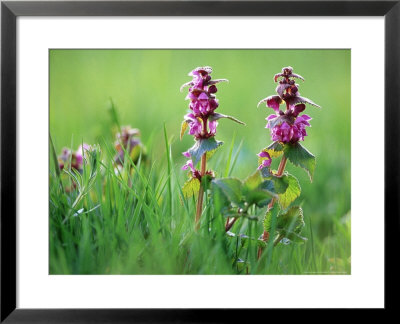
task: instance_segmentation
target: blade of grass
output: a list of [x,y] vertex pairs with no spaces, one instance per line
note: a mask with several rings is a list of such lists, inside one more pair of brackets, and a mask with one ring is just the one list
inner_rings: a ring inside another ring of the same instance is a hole
[[238,148],[235,154],[233,162],[229,172],[229,176],[231,176],[232,173],[238,158],[240,152],[243,144],[243,139],[240,143]]
[[167,163],[168,177],[167,182],[168,180],[168,191],[169,203],[169,207],[170,215],[172,215],[172,192],[171,173],[171,161],[170,146],[168,142],[167,132],[166,128],[166,124],[164,122],[164,134],[165,144]]
[[224,175],[224,177],[228,177],[229,173],[229,171],[232,155],[233,150],[234,146],[234,144],[236,136],[236,132],[235,132],[232,139],[228,156],[228,161],[227,159]]

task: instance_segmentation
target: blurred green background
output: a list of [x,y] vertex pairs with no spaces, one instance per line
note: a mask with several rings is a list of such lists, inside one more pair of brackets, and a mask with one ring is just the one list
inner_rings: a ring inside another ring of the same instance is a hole
[[294,72],[303,76],[306,82],[298,81],[301,95],[311,99],[323,108],[308,106],[305,112],[313,118],[304,144],[317,158],[317,165],[312,184],[303,170],[288,165],[287,170],[298,177],[302,188],[301,200],[305,214],[309,217],[314,235],[334,250],[338,248],[347,250],[345,254],[350,256],[350,244],[342,245],[334,239],[338,225],[349,221],[351,204],[350,195],[350,144],[351,80],[350,71],[351,55],[350,50],[50,50],[50,131],[58,151],[64,146],[71,146],[72,141],[75,150],[82,141],[91,143],[113,140],[110,109],[110,97],[118,109],[120,124],[140,128],[143,143],[152,143],[148,150],[150,157],[162,166],[165,167],[165,148],[162,125],[166,124],[168,135],[174,138],[172,152],[177,173],[182,173],[182,181],[187,174],[179,170],[186,159],[180,154],[194,144],[192,137],[187,135],[179,142],[180,124],[188,109],[188,101],[184,100],[188,90],[179,91],[180,86],[192,79],[186,74],[198,66],[212,66],[212,78],[226,78],[231,82],[219,84],[217,96],[220,104],[218,112],[231,115],[245,122],[248,126],[242,126],[227,120],[220,120],[216,138],[225,142],[224,146],[210,162],[220,176],[223,172],[230,143],[235,135],[235,148],[243,139],[243,144],[232,175],[243,179],[257,168],[257,153],[271,143],[269,130],[265,128],[265,118],[274,111],[264,106],[257,107],[258,101],[275,93],[276,84],[272,77],[286,66],[293,66]]

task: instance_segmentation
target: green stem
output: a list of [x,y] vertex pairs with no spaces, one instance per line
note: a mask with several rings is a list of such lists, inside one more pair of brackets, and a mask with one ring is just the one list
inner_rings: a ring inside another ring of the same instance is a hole
[[279,234],[277,238],[275,239],[273,244],[274,244],[275,247],[284,237],[284,235],[283,234]]
[[[288,159],[284,156],[283,156],[280,162],[276,176],[279,177],[281,177],[283,173],[286,166],[287,160]],[[269,240],[269,233],[266,231],[264,231],[262,237],[263,241],[265,241]],[[277,199],[273,198],[272,199],[268,206],[268,210],[270,210],[274,205]],[[258,255],[258,260],[261,256],[262,252],[262,248],[260,247],[259,246]],[[282,238],[275,243],[274,241],[274,247]]]

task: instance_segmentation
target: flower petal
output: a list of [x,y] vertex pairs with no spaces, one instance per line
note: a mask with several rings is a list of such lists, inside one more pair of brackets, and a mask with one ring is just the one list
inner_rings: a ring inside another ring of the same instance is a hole
[[263,160],[262,165],[265,167],[269,167],[271,164],[272,160],[270,159],[265,159],[267,160]]
[[209,99],[206,93],[204,92],[203,92],[198,96],[198,100],[208,100]]
[[261,100],[258,104],[257,107],[262,103],[265,102],[267,103],[267,107],[269,107],[275,110],[276,113],[279,113],[279,107],[282,102],[282,99],[277,95],[273,95],[275,96],[270,96]]
[[305,104],[298,104],[293,107],[293,113],[296,118],[299,114],[300,113],[305,110],[306,107]]
[[259,157],[263,157],[264,158],[265,157],[270,158],[270,157],[269,153],[265,151],[261,151],[258,155]]
[[267,106],[273,109],[278,113],[279,111],[279,107],[282,102],[282,99],[278,96],[271,96],[267,98],[266,103],[267,101]]
[[211,134],[215,134],[216,132],[216,128],[218,124],[218,122],[214,120],[215,121],[209,121],[209,126],[210,132]]

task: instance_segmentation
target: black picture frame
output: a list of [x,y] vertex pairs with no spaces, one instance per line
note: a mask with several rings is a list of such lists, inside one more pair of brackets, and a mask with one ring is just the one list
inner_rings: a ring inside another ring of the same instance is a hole
[[[22,309],[16,308],[16,183],[16,135],[16,114],[16,43],[17,39],[16,20],[19,16],[202,16],[384,16],[385,24],[385,166],[384,174],[385,192],[385,310],[394,308],[397,300],[389,298],[399,282],[394,262],[398,253],[396,240],[399,236],[400,190],[399,158],[400,154],[400,63],[400,0],[389,1],[226,1],[103,1],[99,2],[87,1],[2,1],[1,6],[1,316],[0,321],[7,323],[82,323],[173,322],[185,323],[204,322],[228,322],[248,313],[254,320],[266,315],[267,309],[235,310],[219,309],[211,311],[183,309]],[[358,77],[368,83],[368,72],[366,67],[365,75]],[[366,159],[370,159],[373,152],[372,147],[370,152],[366,152]],[[371,166],[371,176],[377,171]],[[368,102],[367,93],[364,101]]]

